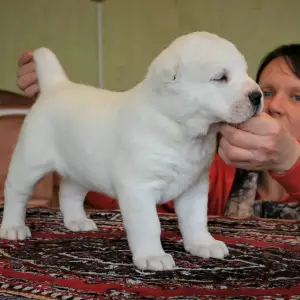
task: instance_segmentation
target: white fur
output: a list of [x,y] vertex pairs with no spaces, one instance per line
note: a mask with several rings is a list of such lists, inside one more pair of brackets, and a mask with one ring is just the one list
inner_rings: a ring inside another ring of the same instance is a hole
[[[39,98],[26,118],[11,162],[5,188],[5,207],[0,236],[5,239],[24,239],[30,236],[30,230],[25,225],[26,206],[36,184],[47,172],[56,171],[63,176],[60,192],[60,205],[66,227],[71,230],[97,230],[95,223],[87,218],[83,208],[83,200],[89,190],[101,192],[118,199],[135,265],[140,269],[163,270],[174,268],[175,264],[171,255],[164,252],[160,239],[160,225],[155,206],[173,198],[186,251],[196,256],[222,258],[229,253],[226,245],[211,236],[207,228],[208,173],[215,151],[218,122],[239,123],[251,117],[255,111],[248,98],[248,93],[259,90],[258,86],[247,74],[247,66],[243,57],[233,44],[213,34],[196,32],[178,38],[153,61],[144,80],[133,88],[125,92],[113,92],[71,82],[67,78],[55,55],[49,49],[41,48],[34,52],[41,92]],[[228,75],[229,83],[214,81],[225,69]]]

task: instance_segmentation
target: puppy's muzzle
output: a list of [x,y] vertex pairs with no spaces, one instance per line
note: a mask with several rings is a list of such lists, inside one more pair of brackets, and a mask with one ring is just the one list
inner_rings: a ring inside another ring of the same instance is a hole
[[261,112],[263,108],[263,96],[261,92],[259,91],[255,91],[248,94],[248,97],[254,109],[254,114]]

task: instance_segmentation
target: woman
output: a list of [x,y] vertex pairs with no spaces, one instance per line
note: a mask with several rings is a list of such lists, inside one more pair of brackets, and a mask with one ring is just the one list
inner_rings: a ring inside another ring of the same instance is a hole
[[[295,218],[300,219],[300,179],[299,144],[294,138],[300,139],[300,44],[294,44],[280,46],[265,56],[261,63],[257,73],[256,80],[259,84],[264,94],[265,102],[265,113],[251,120],[243,125],[241,129],[254,133],[255,135],[243,132],[241,135],[237,128],[225,126],[221,131],[225,138],[221,142],[219,152],[226,163],[236,167],[251,170],[261,170],[254,195],[255,199],[269,200],[266,202],[258,202],[256,215],[274,218]],[[248,172],[238,169],[235,173],[234,183],[227,201],[227,208],[238,198],[242,201],[243,196],[247,196],[247,190],[251,183],[253,172]]]
[[[265,105],[264,112],[252,118],[238,127],[233,127],[226,124],[222,125],[220,132],[221,136],[218,151],[210,171],[209,214],[245,217],[253,215],[253,206],[255,216],[287,218],[300,218],[300,186],[299,182],[300,174],[300,143],[296,140],[300,138],[300,45],[295,44],[291,45],[284,45],[270,52],[261,62],[256,79],[263,91],[265,99]],[[18,86],[30,97],[35,97],[39,91],[36,74],[31,52],[24,52],[19,61]],[[87,197],[87,203],[94,208],[103,209],[112,209],[118,207],[117,201],[90,191]],[[172,201],[157,209],[166,212],[173,212]],[[269,201],[254,201],[260,199]]]

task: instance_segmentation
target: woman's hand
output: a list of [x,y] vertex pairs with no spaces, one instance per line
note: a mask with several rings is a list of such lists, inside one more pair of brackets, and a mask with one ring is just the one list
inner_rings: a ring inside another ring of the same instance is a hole
[[290,170],[300,157],[300,145],[294,137],[281,125],[279,121],[264,113],[261,113],[236,127],[226,124],[222,125],[220,131],[222,135],[218,152],[225,162],[238,168],[253,170],[267,170],[278,173],[282,173]]
[[37,79],[36,69],[35,64],[33,58],[33,53],[30,51],[25,51],[21,56],[18,63],[19,69],[18,68],[18,73],[17,84],[20,89],[24,91],[26,97],[34,98],[38,95],[39,91],[39,87]]

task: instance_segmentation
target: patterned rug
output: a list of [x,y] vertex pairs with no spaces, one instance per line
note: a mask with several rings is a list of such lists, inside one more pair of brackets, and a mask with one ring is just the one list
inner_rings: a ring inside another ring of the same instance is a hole
[[70,300],[93,299],[188,299],[300,299],[300,222],[277,222],[270,220],[237,220],[210,218],[209,227],[214,236],[226,242],[229,246],[230,256],[223,260],[211,259],[207,260],[194,257],[185,253],[178,233],[176,217],[171,215],[161,215],[163,247],[167,252],[172,253],[177,264],[177,269],[169,272],[141,272],[134,267],[125,237],[120,214],[115,212],[90,213],[90,217],[94,219],[100,229],[99,232],[70,233],[64,228],[61,215],[58,211],[30,209],[27,220],[33,234],[33,238],[21,242],[0,240],[0,300],[31,299],[53,299]]

